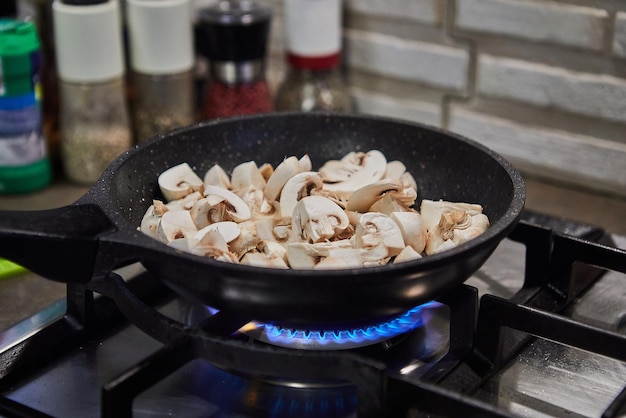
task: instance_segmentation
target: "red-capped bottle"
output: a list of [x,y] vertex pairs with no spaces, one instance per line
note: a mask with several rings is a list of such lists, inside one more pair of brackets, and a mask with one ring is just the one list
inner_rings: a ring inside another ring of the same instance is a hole
[[196,31],[199,51],[209,60],[210,71],[209,80],[204,98],[204,116],[209,119],[273,111],[273,105],[265,77],[265,58],[271,18],[271,9],[247,0],[223,0],[213,6],[199,10]]
[[276,110],[314,111],[318,110],[344,112],[353,111],[353,106],[348,87],[340,68],[341,48],[341,0],[283,0],[286,32],[286,57],[288,65],[287,75],[279,87],[275,101]]

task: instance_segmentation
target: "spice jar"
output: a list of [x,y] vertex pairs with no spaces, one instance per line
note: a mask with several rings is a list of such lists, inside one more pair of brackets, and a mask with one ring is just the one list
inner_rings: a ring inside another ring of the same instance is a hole
[[199,10],[196,30],[199,35],[198,44],[200,52],[209,60],[210,74],[204,98],[204,116],[209,119],[220,117],[267,112],[271,111],[273,107],[265,76],[265,57],[271,17],[271,10],[251,1],[219,1],[215,6]]
[[283,0],[286,30],[286,57],[288,65],[287,75],[277,90],[275,105],[276,110],[314,111],[319,110],[347,112],[353,110],[353,104],[350,97],[349,90],[340,68],[341,42],[341,0]]
[[127,23],[129,39],[132,94],[132,107],[133,125],[137,140],[141,142],[162,131],[191,124],[194,120],[194,73],[193,38],[189,0],[127,0]]
[[117,0],[53,0],[53,11],[54,35],[56,44],[60,107],[59,116],[61,139],[61,157],[66,176],[70,181],[84,185],[90,185],[96,181],[110,162],[131,146],[132,138],[125,95],[124,64],[119,6]]
[[45,137],[42,132],[42,114],[41,110],[39,76],[41,65],[40,43],[35,25],[31,22],[2,18],[0,22],[0,193],[21,193],[33,191],[48,185],[51,179],[51,169],[47,153]]

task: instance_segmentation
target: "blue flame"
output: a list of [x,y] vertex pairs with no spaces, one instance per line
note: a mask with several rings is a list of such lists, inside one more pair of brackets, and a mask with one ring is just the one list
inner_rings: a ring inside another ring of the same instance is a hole
[[264,324],[256,323],[255,325],[264,330],[267,340],[278,345],[288,345],[292,342],[298,341],[299,344],[309,344],[323,346],[328,344],[339,345],[345,344],[350,345],[376,342],[394,337],[421,327],[424,323],[423,310],[440,304],[433,301],[416,307],[395,318],[382,323],[364,328],[341,330],[323,330],[319,331],[311,330],[299,330]]

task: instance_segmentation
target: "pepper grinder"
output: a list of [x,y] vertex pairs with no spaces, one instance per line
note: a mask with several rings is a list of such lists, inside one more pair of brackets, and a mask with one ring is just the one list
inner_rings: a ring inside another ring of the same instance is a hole
[[243,0],[239,1],[220,1],[214,6],[199,10],[196,28],[199,37],[198,42],[199,52],[209,60],[210,73],[204,100],[204,116],[209,119],[221,117],[267,112],[271,111],[273,107],[265,76],[265,57],[271,18],[271,10],[252,1]]
[[61,158],[67,178],[72,182],[83,185],[92,185],[112,161],[131,146],[132,138],[124,87],[124,64],[119,4],[117,0],[53,0],[53,11],[54,33],[56,47],[60,105],[59,120],[61,136]]
[[132,105],[133,125],[138,143],[144,141],[160,132],[191,124],[194,120],[194,73],[193,38],[189,0],[127,0],[127,22],[130,48],[131,80],[133,94]]

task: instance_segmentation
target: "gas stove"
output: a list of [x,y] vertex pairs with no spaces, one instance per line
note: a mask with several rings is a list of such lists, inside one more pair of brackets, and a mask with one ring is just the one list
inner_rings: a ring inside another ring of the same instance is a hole
[[73,416],[132,417],[171,416],[198,417],[409,417],[432,416],[593,416],[614,417],[626,415],[626,250],[626,237],[608,234],[594,227],[525,211],[522,221],[476,274],[460,286],[436,300],[401,314],[358,328],[336,330],[283,328],[185,301],[154,279],[138,264],[117,270],[106,278],[81,285],[68,285],[67,297],[0,334],[0,417],[68,417]]

